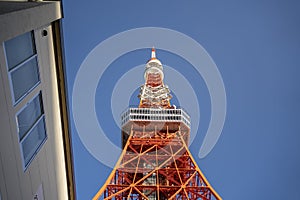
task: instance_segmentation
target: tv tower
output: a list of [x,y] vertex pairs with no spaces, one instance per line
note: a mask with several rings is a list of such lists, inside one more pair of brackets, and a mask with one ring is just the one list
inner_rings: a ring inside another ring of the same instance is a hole
[[171,95],[167,85],[163,83],[164,76],[162,63],[156,58],[156,53],[154,48],[152,48],[151,59],[147,62],[144,74],[145,84],[141,86],[139,95],[140,101],[138,108],[129,108],[121,115],[122,127],[122,142],[123,150],[119,159],[115,167],[102,187],[92,199],[98,200],[102,195],[104,199],[121,200],[125,199],[140,200],[183,200],[187,199],[198,200],[221,200],[221,198],[212,187],[204,176],[191,154],[188,147],[190,132],[190,117],[183,109],[174,107],[170,103]]

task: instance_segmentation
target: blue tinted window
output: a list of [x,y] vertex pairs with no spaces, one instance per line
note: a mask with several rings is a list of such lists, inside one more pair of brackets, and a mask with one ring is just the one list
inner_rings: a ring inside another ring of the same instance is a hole
[[27,32],[27,33],[21,35],[9,40],[5,42],[5,46],[7,61],[9,70],[13,68],[30,57],[35,54],[35,47],[33,38],[33,34],[31,32]]
[[17,118],[18,123],[19,135],[20,140],[22,140],[23,137],[41,116],[43,114],[43,110],[42,105],[41,95],[38,95],[37,97],[28,104],[27,105],[18,115]]
[[34,58],[25,63],[20,67],[12,72],[11,75],[13,90],[15,102],[17,102],[18,101],[34,88],[39,82],[39,77],[37,59],[35,56]]
[[35,86],[37,86],[40,81],[39,76],[38,63],[33,34],[32,32],[28,32],[22,35],[21,35],[9,40],[4,43],[5,48],[6,56],[8,71],[10,79],[12,91],[12,95],[13,103],[15,104],[28,94]]
[[44,116],[43,116],[28,133],[25,138],[21,141],[21,145],[22,149],[24,163],[25,167],[27,167],[29,163],[34,157],[47,137],[46,135],[45,124]]
[[46,133],[44,112],[42,104],[42,97],[41,93],[31,101],[27,104],[25,106],[17,116],[18,131],[20,144],[21,146],[21,151],[24,163],[24,168],[26,168],[30,162],[34,157],[47,137]]

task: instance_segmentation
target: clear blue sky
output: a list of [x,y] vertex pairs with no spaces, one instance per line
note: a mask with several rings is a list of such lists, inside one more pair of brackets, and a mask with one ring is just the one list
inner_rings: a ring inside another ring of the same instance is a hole
[[[233,0],[225,1],[137,1],[92,1],[64,0],[64,20],[63,21],[69,101],[71,105],[73,84],[79,67],[90,51],[102,41],[115,34],[129,29],[143,27],[163,27],[179,31],[191,37],[203,46],[216,63],[223,79],[227,96],[227,114],[224,128],[221,137],[211,153],[203,159],[196,157],[210,118],[210,102],[205,84],[201,78],[186,61],[166,51],[158,51],[159,57],[163,63],[180,71],[190,82],[193,88],[197,88],[197,96],[200,100],[201,114],[201,123],[196,138],[190,147],[191,151],[200,167],[213,186],[224,199],[234,200],[267,199],[300,199],[300,81],[299,77],[300,73],[300,5],[299,1],[286,0],[244,1]],[[110,108],[110,100],[112,89],[119,78],[132,67],[145,63],[149,58],[149,49],[130,52],[122,56],[109,66],[99,83],[96,98],[98,115],[107,117],[100,122],[106,134],[116,145],[120,145],[120,131],[113,119]],[[111,170],[89,154],[79,139],[72,116],[72,110],[70,105],[70,110],[77,198],[81,200],[90,199],[104,183]],[[136,92],[132,97],[131,105],[137,102]]]

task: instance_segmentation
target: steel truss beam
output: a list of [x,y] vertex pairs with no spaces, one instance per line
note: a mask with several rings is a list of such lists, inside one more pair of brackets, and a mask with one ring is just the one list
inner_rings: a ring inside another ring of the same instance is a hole
[[175,132],[158,133],[165,136],[158,139],[148,132],[135,131],[133,127],[119,160],[111,174],[103,186],[94,197],[94,200],[98,199],[103,195],[105,199],[121,200],[125,199],[140,200],[142,199],[149,200],[155,199],[160,200],[170,199],[175,200],[193,199],[206,200],[220,200],[221,198],[210,185],[197,165],[188,149],[184,138],[188,133],[180,130],[180,128]]

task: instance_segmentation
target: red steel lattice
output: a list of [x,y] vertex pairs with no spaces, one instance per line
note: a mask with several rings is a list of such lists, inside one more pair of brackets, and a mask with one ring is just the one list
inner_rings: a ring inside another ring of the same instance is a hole
[[[221,200],[221,198],[214,190],[208,182],[197,165],[188,148],[189,134],[190,130],[189,126],[178,118],[178,121],[166,120],[147,121],[142,119],[150,119],[149,115],[143,111],[141,120],[131,119],[122,126],[123,150],[118,162],[103,186],[98,192],[93,199],[95,200],[103,196],[104,199],[122,200],[126,199],[139,200],[164,200],[168,199],[173,200],[183,200],[187,199],[198,200]],[[163,83],[162,65],[155,57],[155,51],[153,48],[152,53],[152,57],[148,62],[146,68],[145,77],[146,81],[140,95],[141,101],[139,107],[141,109],[149,108],[169,110],[174,110],[169,101],[171,97],[168,89]],[[166,113],[159,112],[161,116]],[[172,117],[163,119],[173,119]]]

